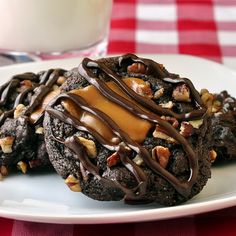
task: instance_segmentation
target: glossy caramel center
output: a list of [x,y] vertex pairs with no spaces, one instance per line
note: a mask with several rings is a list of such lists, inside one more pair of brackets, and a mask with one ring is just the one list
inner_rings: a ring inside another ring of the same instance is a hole
[[[71,91],[71,93],[78,95],[84,99],[89,105],[100,110],[108,116],[118,125],[121,130],[125,132],[129,135],[131,139],[140,143],[144,140],[148,132],[152,125],[151,123],[132,114],[124,108],[111,101],[105,97],[92,85],[91,85],[84,88]],[[108,126],[97,117],[79,108],[71,101],[64,99],[62,103],[66,110],[72,115],[78,119],[87,126],[95,130],[108,141],[114,143],[120,142],[119,140]],[[134,101],[123,92],[114,82],[111,81],[106,83],[109,88],[121,96],[132,102],[136,106],[141,106]],[[138,86],[147,84],[142,79],[136,78],[126,78],[122,80],[132,89],[135,90]]]

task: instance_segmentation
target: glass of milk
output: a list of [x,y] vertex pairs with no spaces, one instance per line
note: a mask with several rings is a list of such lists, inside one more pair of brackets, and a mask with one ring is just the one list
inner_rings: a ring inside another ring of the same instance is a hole
[[112,6],[112,0],[0,0],[0,52],[13,55],[28,55],[46,59],[57,58],[69,56],[81,56],[102,55],[106,54],[107,46],[107,41],[110,22],[110,18]]

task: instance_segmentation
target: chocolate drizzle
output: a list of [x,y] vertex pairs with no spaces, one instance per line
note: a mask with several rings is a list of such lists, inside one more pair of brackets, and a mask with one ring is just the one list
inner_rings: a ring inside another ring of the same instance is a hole
[[[183,148],[187,155],[190,172],[189,177],[187,181],[181,181],[167,170],[162,167],[158,162],[153,159],[147,149],[134,140],[130,138],[129,134],[123,130],[107,115],[98,109],[89,105],[81,96],[71,93],[65,93],[61,94],[49,104],[46,110],[50,116],[58,119],[75,127],[76,129],[90,133],[99,143],[110,150],[117,152],[123,165],[134,175],[138,183],[137,187],[133,189],[128,189],[120,184],[110,180],[110,184],[118,186],[121,190],[125,192],[125,201],[138,201],[142,199],[146,193],[146,189],[148,181],[148,176],[143,170],[130,159],[130,152],[133,151],[139,155],[150,169],[155,173],[161,176],[165,179],[183,196],[187,198],[191,195],[191,191],[192,187],[196,181],[198,173],[198,158],[188,141],[169,123],[160,117],[162,115],[171,115],[179,120],[198,119],[202,118],[206,112],[206,109],[202,103],[199,95],[190,81],[184,78],[171,78],[167,77],[161,78],[167,83],[185,83],[189,86],[193,100],[195,101],[197,109],[185,114],[178,114],[168,109],[163,108],[152,101],[136,93],[122,81],[122,77],[112,71],[102,63],[85,58],[79,66],[79,73],[84,78],[109,100],[117,104],[127,110],[134,115],[139,117],[152,123],[160,125],[168,135],[174,138]],[[111,142],[101,135],[95,130],[89,127],[67,111],[60,111],[53,109],[53,105],[64,99],[72,101],[78,109],[88,112],[96,117],[107,125],[116,138],[116,142]],[[99,174],[96,166],[90,162],[88,164],[88,158],[85,154],[83,148],[75,136],[65,139],[64,144],[77,154],[77,156],[84,168],[99,179],[106,181]],[[160,76],[167,76],[160,68],[158,64],[150,60],[139,58],[131,54],[119,58],[119,64],[122,65],[124,60],[143,63],[146,67],[148,73]],[[132,99],[131,101],[121,96],[109,88],[104,80],[97,78],[98,71],[103,73],[108,79],[116,84],[128,97]],[[138,102],[143,107],[138,107],[132,101]]]
[[[24,103],[24,99],[29,95],[34,94],[31,99],[29,104],[25,103],[24,105],[28,106],[25,112],[25,115],[30,115],[33,111],[42,101],[44,97],[52,88],[52,87],[60,76],[64,74],[65,70],[61,69],[50,69],[50,70],[36,74],[29,72],[17,75],[13,77],[7,82],[0,87],[0,95],[1,93],[0,105],[3,109],[3,112],[0,117],[0,126],[4,122],[6,118],[13,116],[15,108],[20,104]],[[13,106],[9,109],[5,109],[4,105],[7,105],[12,90],[18,89],[22,81],[26,80],[32,82],[31,86],[26,88],[19,92],[14,102]]]

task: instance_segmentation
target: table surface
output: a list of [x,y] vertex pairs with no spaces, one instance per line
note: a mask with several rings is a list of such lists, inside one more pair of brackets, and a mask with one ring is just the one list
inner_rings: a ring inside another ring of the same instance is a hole
[[[205,58],[216,61],[236,70],[236,0],[114,0],[109,42],[108,53],[114,53],[119,54],[129,52],[135,53],[156,54],[189,54]],[[236,228],[235,224],[236,216],[236,207],[233,207],[209,213],[181,218],[160,221],[124,224],[98,225],[61,225],[26,222],[0,218],[0,235],[28,236],[29,235],[57,235],[64,236],[79,235],[83,236],[92,235],[128,235],[130,236],[135,235],[139,236],[148,235],[179,235],[184,236],[191,235],[236,235]],[[0,65],[4,65],[12,63],[7,57],[0,57]]]

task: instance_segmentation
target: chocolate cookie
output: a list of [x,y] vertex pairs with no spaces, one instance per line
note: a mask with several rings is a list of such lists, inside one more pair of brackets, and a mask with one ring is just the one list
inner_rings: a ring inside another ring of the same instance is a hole
[[0,144],[1,148],[0,153],[0,172],[4,177],[9,172],[9,168],[13,168],[17,165],[20,170],[25,173],[28,167],[33,168],[45,167],[51,166],[48,157],[45,146],[43,133],[42,120],[44,112],[44,108],[49,99],[47,96],[57,95],[60,91],[59,87],[65,79],[63,76],[66,70],[58,69],[49,69],[51,70],[41,72],[37,74],[31,73],[27,73],[16,75],[0,87],[0,107],[1,111],[0,122]]
[[222,161],[226,161],[236,159],[236,99],[230,95],[229,95],[227,91],[223,91],[218,94],[215,94],[213,106],[213,116],[212,120],[213,134],[213,148],[217,154],[216,162]]
[[160,64],[148,59],[140,58],[132,54],[97,60],[85,58],[80,65],[77,70],[73,70],[71,77],[62,86],[63,92],[47,106],[44,121],[45,137],[46,145],[50,160],[57,172],[64,178],[67,185],[74,191],[80,191],[91,198],[104,201],[124,199],[125,202],[130,204],[154,202],[166,205],[176,205],[189,199],[201,191],[210,176],[209,139],[211,134],[209,117],[199,95],[190,80],[178,76],[170,73]]

